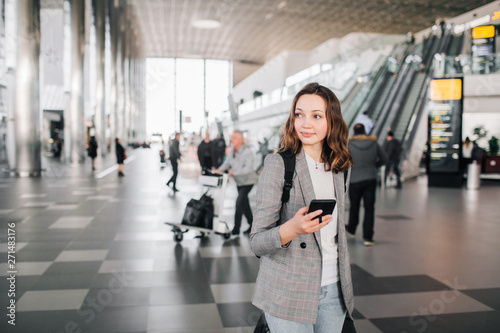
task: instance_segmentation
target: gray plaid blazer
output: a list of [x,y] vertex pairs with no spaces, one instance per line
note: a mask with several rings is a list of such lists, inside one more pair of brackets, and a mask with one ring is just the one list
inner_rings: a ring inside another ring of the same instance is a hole
[[[260,259],[260,266],[252,301],[254,305],[276,317],[298,322],[315,324],[317,319],[321,285],[322,266],[321,243],[320,232],[298,236],[286,247],[282,247],[279,234],[281,198],[284,181],[284,163],[282,158],[278,153],[266,156],[264,169],[260,177],[257,188],[257,203],[250,238],[251,249]],[[350,264],[345,229],[345,208],[346,194],[344,190],[344,173],[334,174],[334,183],[338,209],[338,238],[340,283],[345,304],[351,317],[354,307]],[[314,191],[304,153],[302,150],[296,157],[296,167],[289,201],[283,208],[281,221],[285,222],[291,219],[299,209],[309,204],[315,197]]]

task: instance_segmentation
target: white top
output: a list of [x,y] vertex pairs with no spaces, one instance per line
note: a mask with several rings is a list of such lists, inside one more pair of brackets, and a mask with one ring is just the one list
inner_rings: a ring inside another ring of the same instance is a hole
[[470,144],[469,142],[469,147],[466,147],[464,144],[462,150],[463,158],[471,158],[471,155],[473,147],[472,141]]
[[[320,230],[322,249],[322,260],[323,264],[321,286],[324,286],[335,283],[339,281],[338,256],[338,239],[337,218],[338,214],[336,205],[332,214],[333,218],[331,222]],[[333,171],[324,171],[324,163],[316,163],[309,155],[305,154],[307,163],[313,186],[316,198],[317,199],[336,199],[334,186]]]

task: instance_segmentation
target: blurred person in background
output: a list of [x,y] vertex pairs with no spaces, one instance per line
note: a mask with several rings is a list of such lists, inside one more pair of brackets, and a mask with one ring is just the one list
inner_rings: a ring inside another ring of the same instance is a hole
[[359,215],[361,200],[363,200],[364,209],[363,232],[364,246],[370,246],[374,245],[373,237],[374,233],[375,207],[375,201],[376,193],[378,168],[387,163],[387,157],[383,150],[377,142],[377,137],[366,135],[364,124],[358,123],[354,127],[354,136],[349,139],[348,148],[353,160],[353,163],[349,193],[350,205],[349,222],[346,226],[346,232],[350,237],[354,237],[359,221]]
[[181,133],[177,132],[174,139],[171,143],[169,149],[169,159],[171,163],[173,172],[172,176],[166,184],[167,186],[171,187],[174,192],[174,193],[179,191],[176,186],[176,182],[178,173],[178,161],[179,161],[181,157],[180,148],[180,144],[179,140],[180,140]]
[[124,161],[126,158],[126,151],[122,145],[121,146],[121,142],[119,138],[115,138],[115,149],[118,166],[118,176],[122,177],[125,176],[123,172],[123,167]]
[[210,136],[208,132],[207,132],[205,136],[205,138],[198,146],[197,153],[199,162],[202,169],[202,174],[204,174],[208,171],[210,171],[213,165],[212,160],[212,154],[211,147],[212,149],[212,144],[210,140]]
[[253,216],[248,197],[249,193],[258,179],[256,172],[254,170],[254,155],[249,145],[244,142],[244,136],[243,131],[235,130],[231,138],[232,149],[229,153],[226,160],[215,172],[220,174],[228,170],[228,175],[234,178],[237,185],[238,195],[236,202],[236,206],[234,222],[234,227],[232,231],[232,235],[239,235],[240,231],[242,217],[244,214],[250,227],[243,233],[249,234],[250,233],[253,220]]

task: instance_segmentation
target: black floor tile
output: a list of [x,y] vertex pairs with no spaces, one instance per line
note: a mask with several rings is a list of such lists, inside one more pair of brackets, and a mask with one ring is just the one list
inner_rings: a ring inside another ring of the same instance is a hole
[[55,232],[51,230],[50,232],[42,234],[39,238],[38,241],[44,241],[48,242],[57,241],[66,241],[66,240],[70,241],[75,239],[81,232],[81,230],[75,230],[60,232]]
[[111,247],[106,258],[108,260],[124,260],[141,259],[152,258],[154,255],[154,243],[150,242],[114,242]]
[[99,309],[101,309],[101,312],[97,312],[90,307],[81,309],[81,313],[85,312],[84,321],[81,327],[83,332],[96,333],[130,332],[147,331],[148,315],[148,307],[107,307],[102,304],[98,304]]
[[45,271],[44,275],[49,275],[62,274],[60,275],[69,274],[97,274],[102,263],[101,261],[87,261],[85,262],[55,262]]
[[27,262],[50,261],[54,261],[59,255],[62,251],[62,250],[39,251],[24,251],[24,248],[23,250],[19,251],[16,257],[18,262]]
[[77,240],[79,241],[74,241],[70,242],[66,249],[67,250],[96,250],[109,249],[112,243],[108,241],[85,241]]
[[444,284],[426,275],[397,276],[391,277],[375,277],[358,266],[353,264],[351,267],[354,292],[355,296],[389,294],[401,293],[420,292],[428,291],[449,290],[450,288]]
[[[15,278],[15,287],[16,291],[25,291],[30,289],[37,281],[40,277],[38,276],[21,276],[17,275]],[[3,276],[0,280],[0,289],[2,292],[8,290],[10,286],[10,282],[11,281],[7,280],[8,276]]]
[[[103,289],[91,289],[86,297],[86,301],[92,299],[100,302],[107,307],[143,306],[148,306],[149,302],[150,288],[123,287],[119,284],[113,284],[111,287]],[[85,303],[81,308],[91,307],[90,303]]]
[[249,302],[245,302],[243,303],[231,303],[217,304],[222,321],[224,327],[242,327],[255,326],[262,312],[262,311],[253,305]]
[[73,238],[74,241],[103,241],[112,242],[116,236],[116,233],[112,231],[111,232],[105,231],[107,232],[103,232],[89,231],[85,230]]
[[353,316],[353,317],[355,320],[360,319],[365,319],[365,317],[358,311],[356,310],[358,309],[354,309]]
[[500,313],[496,311],[480,312],[466,313],[448,314],[424,317],[423,316],[407,317],[373,319],[369,319],[377,328],[383,332],[431,333],[470,333],[474,332],[489,333],[498,333],[500,325]]
[[259,260],[255,257],[233,257],[229,258],[203,258],[204,264],[207,271],[209,282],[211,284],[234,283],[251,283],[256,281],[259,267]]
[[397,214],[387,214],[385,215],[376,215],[376,217],[381,219],[388,220],[400,221],[403,220],[413,220],[413,218],[405,215]]
[[500,312],[500,288],[491,288],[487,289],[483,289],[465,290],[459,290],[463,293],[494,309]]
[[152,272],[139,272],[122,271],[114,273],[97,274],[92,285],[92,288],[108,288],[109,284],[117,280],[124,284],[127,287],[150,287],[173,286],[179,286],[183,285],[194,286],[198,283],[203,283],[207,280],[206,275],[195,272],[184,271]]
[[191,304],[214,303],[215,301],[209,285],[202,282],[203,283],[183,284],[176,286],[152,287],[149,302],[150,305],[164,305],[187,304]]
[[[108,201],[100,200],[87,200],[80,203],[80,204],[76,209],[72,210],[72,214],[79,216],[82,215],[88,215],[90,211],[91,212],[96,212],[102,209],[103,207],[107,202]],[[87,196],[82,196],[85,197]]]
[[0,321],[0,332],[20,332],[25,333],[37,332],[41,333],[70,332],[78,332],[81,319],[75,310],[67,310],[63,311],[48,311],[26,312],[16,312],[16,326],[10,326],[4,318]]
[[30,290],[52,290],[75,289],[86,289],[90,288],[95,277],[95,274],[65,274],[51,275],[45,274],[40,277]]

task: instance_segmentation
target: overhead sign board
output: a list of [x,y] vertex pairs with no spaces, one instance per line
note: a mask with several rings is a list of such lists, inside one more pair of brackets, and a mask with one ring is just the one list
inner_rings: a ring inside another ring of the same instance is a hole
[[486,38],[490,38],[495,36],[495,26],[491,25],[487,26],[483,26],[475,27],[472,30],[472,38],[475,39]]
[[462,97],[462,79],[442,79],[440,80],[432,80],[430,87],[430,99],[434,101],[453,100],[460,100]]

